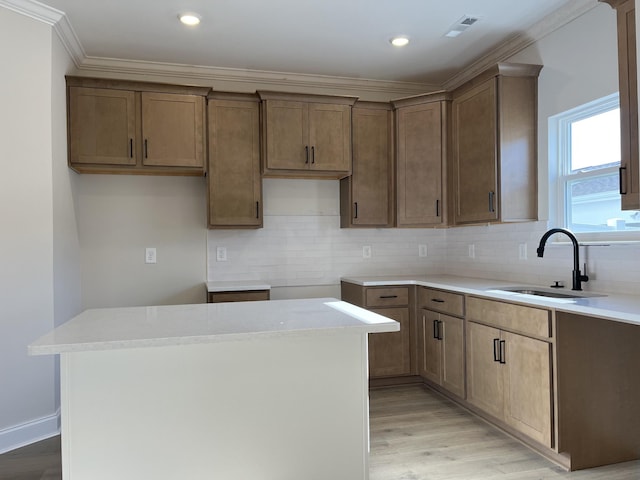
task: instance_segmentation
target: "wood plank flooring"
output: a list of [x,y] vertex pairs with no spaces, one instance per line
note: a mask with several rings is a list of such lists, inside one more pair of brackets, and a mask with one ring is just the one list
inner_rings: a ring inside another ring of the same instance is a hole
[[536,480],[559,479],[582,480],[640,480],[640,461],[631,462],[575,472],[567,472],[440,395],[420,385],[370,390],[370,432],[371,444],[370,467],[370,480]]
[[[371,453],[370,460],[370,480],[555,480],[559,479],[578,480],[640,480],[640,461],[569,473],[529,449],[438,394],[420,385],[414,385],[370,390]],[[0,455],[0,480],[61,480],[60,440],[59,436]]]
[[62,480],[61,463],[60,436],[57,436],[11,451],[0,456],[0,480]]

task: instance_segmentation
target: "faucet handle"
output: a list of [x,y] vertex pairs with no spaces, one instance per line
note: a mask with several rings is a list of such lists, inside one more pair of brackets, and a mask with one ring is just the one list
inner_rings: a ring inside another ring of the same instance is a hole
[[589,278],[587,274],[587,264],[586,261],[583,265],[583,271],[581,275],[581,281],[587,282],[588,280],[589,282]]

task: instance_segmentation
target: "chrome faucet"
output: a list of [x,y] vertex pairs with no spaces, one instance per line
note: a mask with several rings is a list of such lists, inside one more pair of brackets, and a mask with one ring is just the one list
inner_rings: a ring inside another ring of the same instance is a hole
[[537,257],[543,257],[546,242],[551,235],[558,233],[562,233],[568,236],[573,244],[574,268],[572,274],[572,281],[573,285],[572,290],[581,291],[581,283],[589,280],[588,276],[581,273],[579,267],[579,244],[574,234],[570,230],[559,228],[554,228],[547,231],[541,238],[537,252]]

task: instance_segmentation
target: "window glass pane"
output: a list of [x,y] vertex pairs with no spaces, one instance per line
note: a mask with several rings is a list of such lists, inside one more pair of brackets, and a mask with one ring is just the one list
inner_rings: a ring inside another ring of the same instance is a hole
[[589,170],[595,167],[610,166],[620,163],[620,117],[619,108],[602,113],[571,123],[571,171]]
[[618,191],[618,176],[616,172],[608,175],[592,177],[580,180],[572,180],[567,182],[567,227],[575,232],[589,232],[631,230],[635,231],[640,230],[640,212],[634,211],[621,211],[620,206],[620,197]]

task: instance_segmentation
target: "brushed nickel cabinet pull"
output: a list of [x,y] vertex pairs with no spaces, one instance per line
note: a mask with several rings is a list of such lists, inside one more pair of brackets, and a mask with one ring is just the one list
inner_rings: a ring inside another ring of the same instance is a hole
[[489,193],[489,212],[493,213],[494,212],[495,212],[494,202],[495,192],[491,191]]
[[438,320],[433,320],[433,337],[434,339],[438,339],[439,338],[438,333]]

